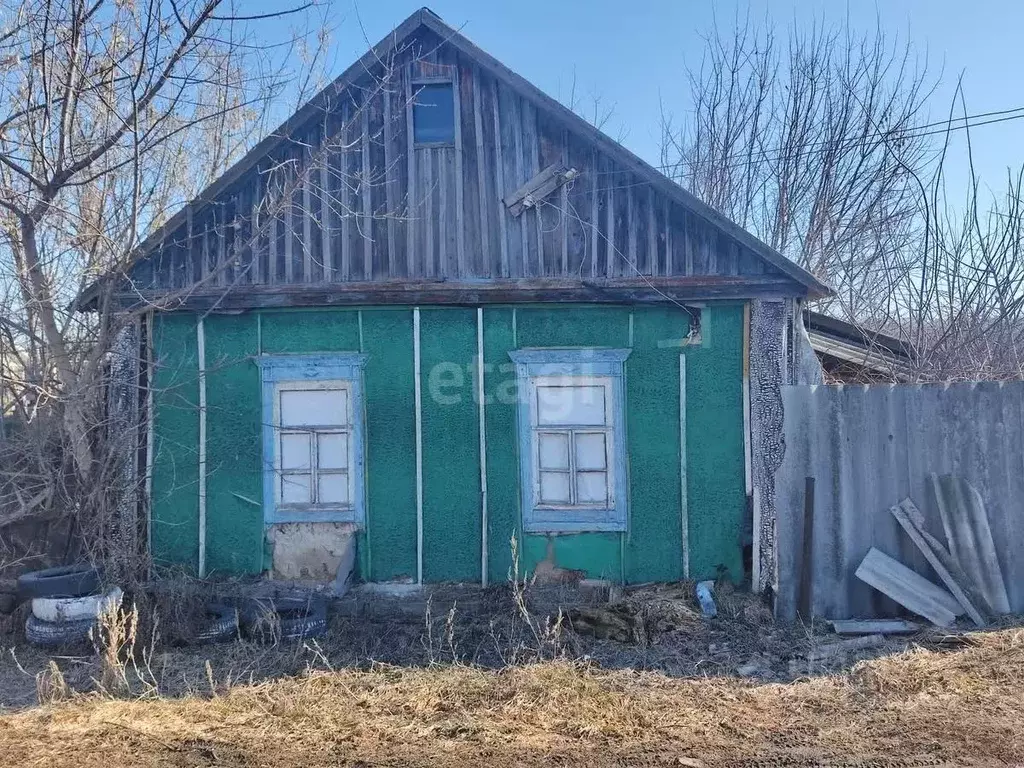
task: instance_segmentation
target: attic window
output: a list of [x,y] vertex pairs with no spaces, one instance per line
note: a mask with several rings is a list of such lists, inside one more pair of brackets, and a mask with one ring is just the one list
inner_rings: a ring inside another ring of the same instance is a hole
[[418,145],[443,144],[455,144],[455,116],[453,84],[449,82],[435,83],[416,84],[413,105],[414,141]]

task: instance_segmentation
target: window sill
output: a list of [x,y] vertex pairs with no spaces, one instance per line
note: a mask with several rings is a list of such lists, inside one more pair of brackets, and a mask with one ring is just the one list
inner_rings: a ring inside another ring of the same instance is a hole
[[267,517],[266,523],[270,525],[292,523],[354,523],[360,525],[364,522],[354,509],[330,509],[290,510],[286,508],[273,510]]
[[626,521],[616,517],[613,510],[577,510],[572,516],[562,511],[557,517],[551,514],[549,509],[537,508],[524,519],[524,531],[528,533],[571,533],[594,532],[621,532],[627,529]]
[[434,142],[428,141],[423,142],[414,142],[414,149],[430,149],[447,148],[454,149],[457,145],[452,141],[438,141]]

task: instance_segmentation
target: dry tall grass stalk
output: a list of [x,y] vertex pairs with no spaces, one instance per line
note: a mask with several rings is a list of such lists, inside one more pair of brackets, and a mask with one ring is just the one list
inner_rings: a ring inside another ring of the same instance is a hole
[[112,764],[159,766],[213,763],[226,766],[376,764],[511,767],[565,765],[677,765],[697,759],[710,763],[779,764],[976,764],[1019,763],[1024,757],[1024,631],[1012,630],[972,635],[971,643],[948,652],[919,650],[860,664],[852,673],[785,684],[760,685],[736,678],[674,679],[652,673],[602,671],[590,665],[559,660],[494,671],[464,665],[413,669],[375,665],[370,671],[342,670],[235,688],[216,698],[195,696],[176,700],[130,701],[80,697],[60,706],[0,717],[0,752],[8,763],[107,768]]
[[99,680],[95,681],[98,690],[107,697],[120,698],[131,697],[146,698],[159,696],[159,682],[151,667],[151,663],[158,640],[158,619],[153,617],[148,647],[141,647],[139,643],[140,612],[134,603],[130,610],[126,610],[116,603],[110,602],[105,604],[90,635],[99,657]]
[[44,705],[51,704],[72,699],[75,693],[66,681],[62,672],[56,662],[50,659],[46,669],[38,673],[35,678],[37,699],[39,704]]

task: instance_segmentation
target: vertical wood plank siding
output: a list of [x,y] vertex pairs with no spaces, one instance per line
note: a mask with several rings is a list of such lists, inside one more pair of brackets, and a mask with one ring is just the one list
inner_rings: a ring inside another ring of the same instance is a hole
[[[650,276],[761,275],[774,269],[734,240],[657,191],[564,124],[440,40],[427,37],[402,52],[385,79],[367,79],[332,98],[330,110],[319,113],[218,198],[201,207],[150,256],[133,267],[135,284],[157,289],[180,288],[202,281],[206,287],[342,281],[453,280],[535,277],[585,278]],[[417,146],[412,126],[415,94],[423,82],[452,82],[455,108],[454,142]],[[502,200],[554,162],[576,170],[575,178],[513,217]]]

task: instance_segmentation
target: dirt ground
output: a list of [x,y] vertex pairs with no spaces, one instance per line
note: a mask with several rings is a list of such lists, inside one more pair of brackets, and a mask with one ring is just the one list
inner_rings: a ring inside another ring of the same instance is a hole
[[195,649],[136,643],[137,653],[127,663],[129,687],[114,691],[102,659],[82,648],[54,658],[18,643],[16,633],[0,637],[7,647],[0,665],[0,765],[270,766],[275,765],[694,765],[698,764],[819,765],[1001,764],[1024,763],[1024,631],[1013,627],[978,633],[928,631],[824,664],[807,658],[836,639],[824,626],[776,625],[759,599],[722,590],[717,618],[702,618],[691,599],[690,584],[633,590],[609,607],[611,634],[628,629],[618,640],[593,637],[592,614],[575,611],[547,620],[541,610],[558,597],[532,595],[529,620],[499,591],[473,598],[438,595],[421,617],[407,606],[404,618],[334,614],[328,634],[314,642],[259,646],[244,641]]

